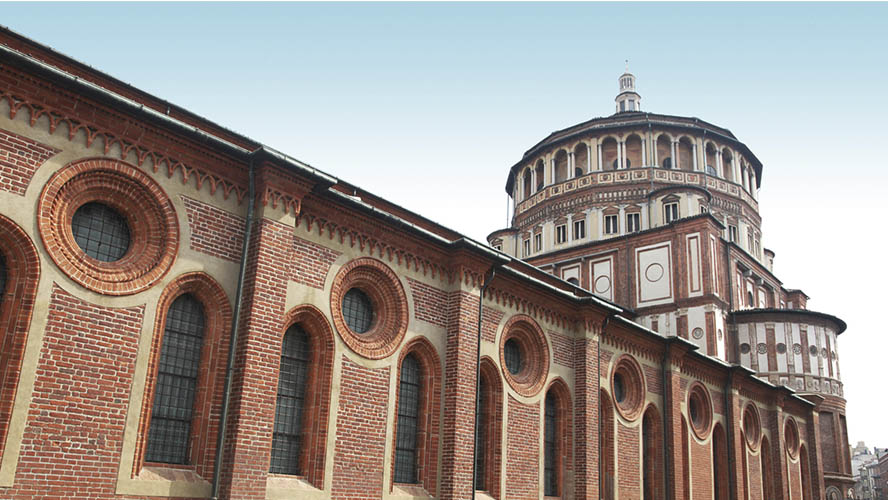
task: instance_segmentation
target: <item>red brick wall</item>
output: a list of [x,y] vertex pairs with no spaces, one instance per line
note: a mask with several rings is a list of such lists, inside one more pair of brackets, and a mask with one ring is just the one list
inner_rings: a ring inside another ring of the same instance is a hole
[[23,196],[37,168],[60,150],[55,149],[14,133],[0,129],[0,190],[6,191]]
[[662,370],[642,363],[642,369],[644,373],[647,391],[658,395],[662,395],[663,386],[662,381]]
[[414,312],[416,319],[428,322],[438,326],[447,328],[447,293],[444,291],[432,286],[411,278],[407,278],[410,287],[414,305]]
[[343,356],[340,386],[340,397],[337,418],[337,430],[333,472],[332,497],[338,499],[379,499],[383,493],[385,435],[388,413],[389,368],[373,369],[364,368]]
[[790,492],[792,500],[801,500],[802,496],[801,494],[802,490],[801,485],[801,470],[799,461],[792,462],[791,460],[788,464]]
[[820,415],[820,426],[821,448],[823,463],[823,470],[836,472],[838,471],[836,442],[834,432],[833,412],[822,412]]
[[762,487],[761,460],[761,455],[759,454],[754,455],[750,453],[744,441],[741,445],[747,455],[747,470],[749,477],[748,476],[749,499],[752,500],[771,500],[763,498]]
[[690,466],[690,475],[692,486],[692,498],[695,500],[711,500],[713,495],[712,488],[712,483],[713,475],[711,465],[712,455],[709,443],[702,445],[691,437],[690,442],[691,463]]
[[290,268],[290,277],[293,281],[319,289],[323,289],[327,274],[333,262],[340,256],[341,252],[327,248],[297,237],[292,237],[292,264]]
[[482,338],[484,341],[495,342],[496,334],[497,329],[503,318],[505,312],[488,306],[483,306]]
[[[96,498],[113,496],[123,440],[123,434],[144,309],[144,305],[121,309],[93,305],[74,297],[55,284],[50,301],[46,328],[37,368],[33,394],[23,435],[14,488],[0,490],[0,498]],[[115,346],[113,349],[96,349],[97,345]]]
[[523,500],[530,498],[537,498],[539,494],[539,471],[540,441],[539,404],[528,405],[518,402],[509,395],[508,425],[507,432],[506,488],[505,498],[509,499],[513,498]]
[[572,367],[573,350],[572,339],[569,337],[550,330],[548,332],[548,336],[552,346],[554,362],[566,367]]
[[639,427],[630,428],[618,422],[617,427],[617,445],[616,449],[617,457],[617,488],[621,500],[638,500],[641,494],[640,489],[641,480],[639,459],[640,455],[640,446]]
[[236,262],[240,260],[242,252],[245,219],[197,200],[185,196],[181,196],[186,209],[186,213],[191,233],[190,245],[193,250],[223,259]]

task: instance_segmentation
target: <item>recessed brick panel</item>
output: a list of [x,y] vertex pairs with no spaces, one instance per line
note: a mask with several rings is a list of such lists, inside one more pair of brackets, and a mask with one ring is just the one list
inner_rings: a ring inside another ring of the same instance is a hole
[[539,458],[540,454],[539,439],[540,425],[539,404],[528,405],[518,402],[509,395],[508,428],[508,443],[505,499],[521,499],[538,498],[539,492]]
[[616,448],[618,464],[617,474],[618,478],[618,489],[621,498],[640,498],[640,449],[639,426],[630,428],[621,423],[617,423],[617,444]]
[[242,254],[243,239],[245,226],[244,218],[186,196],[181,196],[186,209],[186,213],[191,233],[190,244],[191,249],[211,256],[230,261],[239,262]]
[[375,369],[364,368],[343,356],[333,474],[332,497],[338,499],[377,499],[382,497],[384,468],[383,468],[389,385],[389,368]]
[[749,497],[751,500],[763,498],[762,493],[761,455],[761,453],[754,455],[750,453],[744,442],[742,445],[743,453],[747,453],[747,469],[748,477]]
[[567,336],[550,330],[548,333],[552,346],[554,362],[566,367],[572,367],[573,351],[573,342],[571,338]]
[[662,395],[662,370],[642,363],[642,368],[645,378],[647,391],[658,395]]
[[52,148],[6,130],[0,129],[0,189],[19,195],[24,196],[33,175],[38,167],[60,150]]
[[712,483],[713,479],[711,466],[712,456],[709,443],[702,445],[692,438],[690,443],[691,455],[690,474],[692,486],[692,500],[711,500],[713,495],[712,490]]
[[409,277],[407,280],[409,284],[414,304],[414,312],[416,319],[428,322],[441,327],[446,328],[447,324],[447,302],[448,298],[446,292],[435,287]]
[[294,236],[292,248],[292,261],[290,279],[298,283],[319,289],[323,289],[326,277],[332,264],[342,253]]
[[23,498],[51,497],[66,498],[107,498],[114,494],[123,438],[123,433],[144,310],[144,306],[119,309],[94,305],[73,296],[57,285],[53,285],[46,328],[37,368],[33,395],[22,440],[15,487],[8,490],[0,489],[0,496]]

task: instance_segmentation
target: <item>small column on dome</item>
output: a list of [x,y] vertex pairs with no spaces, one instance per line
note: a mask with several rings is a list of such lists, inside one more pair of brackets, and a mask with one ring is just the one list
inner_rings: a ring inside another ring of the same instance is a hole
[[619,77],[619,92],[615,99],[617,113],[630,112],[639,112],[641,97],[636,91],[635,76],[628,71],[628,60],[626,60],[626,67],[625,72]]

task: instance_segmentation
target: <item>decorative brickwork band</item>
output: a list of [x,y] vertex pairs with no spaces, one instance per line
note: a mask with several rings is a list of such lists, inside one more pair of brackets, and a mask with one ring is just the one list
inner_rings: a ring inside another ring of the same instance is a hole
[[32,314],[40,271],[40,267],[36,249],[27,234],[16,223],[0,214],[0,256],[5,269],[6,278],[3,288],[0,292],[0,461],[4,451],[11,417]]
[[140,416],[133,471],[133,477],[137,476],[144,465],[160,357],[167,317],[167,311],[174,300],[186,293],[191,294],[204,308],[205,322],[204,339],[193,409],[192,426],[189,438],[187,467],[206,479],[212,474],[218,428],[218,415],[221,410],[224,372],[229,340],[227,333],[231,325],[232,311],[230,302],[223,288],[210,276],[201,272],[183,274],[164,289],[158,302],[147,377]]
[[[53,175],[44,188],[38,204],[38,226],[45,248],[57,266],[73,280],[88,289],[107,295],[130,295],[149,288],[167,273],[177,254],[179,233],[176,215],[171,202],[157,183],[138,169],[118,160],[100,159],[88,159],[71,164]],[[118,211],[126,221],[130,232],[129,248],[120,259],[112,262],[104,262],[87,255],[74,239],[71,226],[74,213],[82,206],[91,202],[98,202]]]
[[[398,277],[390,268],[380,261],[372,258],[360,258],[350,262],[342,267],[333,282],[330,301],[333,322],[343,341],[353,352],[370,359],[382,359],[392,354],[399,346],[406,332],[408,320],[408,309],[406,296]],[[364,292],[371,302],[373,311],[373,319],[368,330],[363,333],[356,333],[347,325],[343,312],[343,298],[352,288]]]

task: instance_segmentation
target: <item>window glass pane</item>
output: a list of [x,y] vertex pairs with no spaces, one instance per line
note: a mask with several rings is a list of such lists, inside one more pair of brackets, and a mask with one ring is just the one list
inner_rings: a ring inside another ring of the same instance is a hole
[[167,313],[158,369],[145,461],[181,464],[187,463],[188,444],[190,440],[191,422],[205,326],[205,318],[202,305],[190,294],[184,294],[173,301]]
[[373,306],[372,302],[366,293],[357,288],[352,288],[346,292],[342,300],[342,313],[345,319],[347,326],[354,332],[359,334],[367,332],[372,326],[374,314]]
[[279,384],[277,397],[272,450],[270,472],[275,473],[297,475],[301,473],[299,461],[301,451],[303,428],[304,401],[308,379],[308,373],[311,356],[310,344],[308,335],[298,324],[294,324],[287,331],[283,339],[280,366]]
[[558,496],[558,492],[557,427],[557,420],[558,416],[557,407],[557,400],[551,392],[546,394],[545,403],[544,458],[544,495],[549,496]]
[[395,465],[395,482],[402,483],[416,483],[416,443],[419,414],[421,379],[422,375],[418,361],[410,354],[402,361],[399,391]]
[[521,352],[521,348],[518,342],[514,339],[508,339],[505,344],[503,352],[507,369],[513,375],[520,373],[523,367],[523,353]]
[[488,415],[487,399],[488,389],[484,379],[485,378],[481,378],[479,385],[477,396],[477,408],[475,424],[475,486],[475,490],[487,490],[485,478],[486,474],[487,433]]
[[90,201],[77,209],[72,219],[72,231],[75,241],[86,254],[95,259],[105,262],[115,262],[125,255],[130,245],[130,232],[125,218],[116,211],[104,204]]

